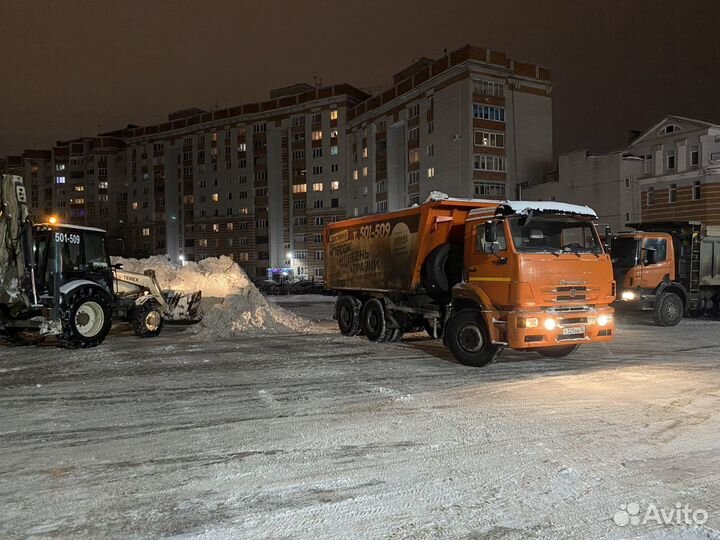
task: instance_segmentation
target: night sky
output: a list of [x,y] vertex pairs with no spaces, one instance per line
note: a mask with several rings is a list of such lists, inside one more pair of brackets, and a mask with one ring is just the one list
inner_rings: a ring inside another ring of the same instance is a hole
[[512,57],[547,65],[553,71],[555,151],[562,152],[583,148],[601,151],[625,146],[628,130],[647,128],[666,114],[677,114],[720,123],[720,0],[540,1],[369,1],[339,2],[320,1],[136,1],[0,1],[0,156],[27,148],[50,148],[55,140],[94,135],[99,131],[163,121],[169,111],[192,106],[208,109],[267,99],[268,89],[321,77],[323,84],[349,83],[374,93],[389,86],[393,74],[423,55],[435,58],[467,43],[503,51]]

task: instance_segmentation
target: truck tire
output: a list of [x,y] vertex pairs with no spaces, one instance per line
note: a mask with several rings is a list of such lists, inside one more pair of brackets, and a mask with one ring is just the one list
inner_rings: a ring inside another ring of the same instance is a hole
[[461,281],[462,265],[462,251],[449,243],[445,243],[437,247],[429,254],[424,263],[422,269],[422,284],[429,293],[447,293],[456,284]]
[[579,348],[579,344],[573,344],[575,345],[556,346],[548,347],[544,347],[536,349],[539,354],[544,357],[549,358],[560,358],[565,357],[575,352]]
[[59,338],[63,348],[88,348],[100,345],[110,331],[112,320],[111,300],[108,294],[95,287],[87,287],[83,286],[71,292],[63,301],[63,308],[60,315],[62,327],[62,332]]
[[391,338],[394,329],[389,328],[385,316],[384,307],[378,298],[370,298],[364,305],[361,314],[362,328],[364,333],[369,340],[375,342],[384,342]]
[[676,294],[672,292],[662,292],[655,300],[653,315],[654,321],[657,325],[665,327],[676,326],[681,320],[683,316],[684,308],[682,299]]
[[445,338],[448,346],[453,355],[461,364],[476,367],[486,366],[494,362],[501,349],[491,343],[482,312],[475,309],[465,309],[458,312],[449,320],[446,330]]
[[346,336],[356,336],[360,334],[362,330],[361,323],[361,316],[362,302],[354,296],[344,295],[338,298],[336,305],[336,315],[340,332]]
[[134,309],[132,315],[131,322],[134,332],[137,336],[142,338],[155,337],[159,335],[164,325],[164,321],[162,309],[157,301],[153,300],[149,300]]

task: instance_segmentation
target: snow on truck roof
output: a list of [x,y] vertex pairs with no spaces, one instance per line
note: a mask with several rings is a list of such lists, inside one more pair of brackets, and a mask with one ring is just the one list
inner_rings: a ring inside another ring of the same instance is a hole
[[542,213],[576,215],[590,217],[594,219],[598,217],[595,211],[588,206],[571,204],[552,201],[502,201],[498,206],[503,210],[505,214],[527,214],[531,212]]
[[583,216],[597,219],[597,215],[595,211],[589,207],[584,205],[578,205],[553,201],[502,201],[487,199],[457,198],[452,197],[440,192],[432,192],[425,202],[440,202],[444,201],[457,202],[480,203],[488,204],[485,208],[478,208],[470,211],[470,215],[483,214],[487,214],[489,208],[495,207],[495,214],[507,215],[514,214],[526,215],[532,212],[539,213],[573,215]]

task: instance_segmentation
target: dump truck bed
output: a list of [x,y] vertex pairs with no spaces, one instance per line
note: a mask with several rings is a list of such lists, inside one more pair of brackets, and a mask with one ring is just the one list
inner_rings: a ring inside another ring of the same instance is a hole
[[422,265],[429,253],[438,246],[448,242],[462,245],[466,216],[471,209],[486,207],[498,207],[499,201],[449,199],[429,202],[419,206],[393,212],[350,219],[330,224],[325,228],[325,280],[327,288],[338,290],[356,290],[409,293],[414,291],[420,282]]

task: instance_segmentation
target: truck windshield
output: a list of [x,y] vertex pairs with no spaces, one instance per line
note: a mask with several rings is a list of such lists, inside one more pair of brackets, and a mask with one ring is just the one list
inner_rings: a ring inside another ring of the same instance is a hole
[[514,244],[518,252],[549,252],[557,254],[564,253],[585,253],[602,254],[602,248],[593,225],[590,221],[575,218],[555,215],[556,216],[523,216],[510,218],[509,222]]
[[627,268],[635,267],[638,263],[639,247],[639,240],[629,237],[618,237],[611,240],[611,254],[613,266]]

